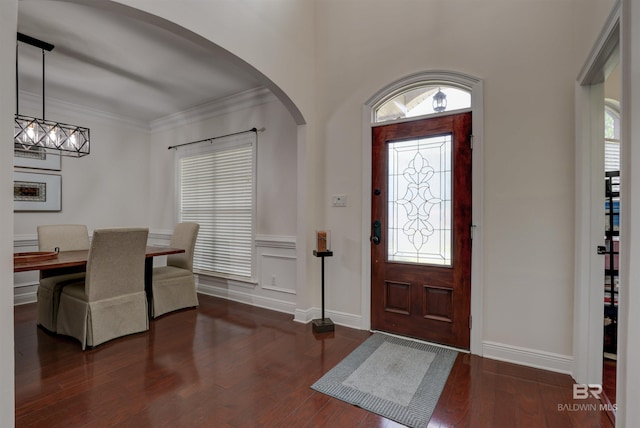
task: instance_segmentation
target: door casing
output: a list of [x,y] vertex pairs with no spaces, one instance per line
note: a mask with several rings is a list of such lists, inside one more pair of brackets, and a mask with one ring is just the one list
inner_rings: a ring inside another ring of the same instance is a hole
[[[361,147],[362,165],[362,196],[361,291],[361,329],[371,329],[371,247],[369,243],[371,211],[371,144],[373,121],[373,112],[377,105],[391,95],[418,84],[437,84],[458,86],[471,92],[471,103],[473,138],[472,169],[472,180],[473,232],[473,244],[471,274],[471,328],[470,353],[483,356],[483,251],[483,193],[484,159],[483,138],[483,80],[463,73],[448,71],[426,71],[403,77],[382,88],[366,101],[362,110],[362,143]],[[425,116],[408,119],[417,121]]]
[[604,120],[604,78],[620,60],[620,3],[612,11],[598,39],[576,81],[576,104],[575,217],[575,242],[573,364],[572,376],[579,383],[601,384],[602,380],[603,350],[603,312],[604,256],[596,254],[596,246],[604,244]]

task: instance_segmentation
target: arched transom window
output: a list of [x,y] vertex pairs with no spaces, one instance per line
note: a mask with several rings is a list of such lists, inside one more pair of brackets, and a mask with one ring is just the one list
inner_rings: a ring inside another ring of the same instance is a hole
[[406,90],[400,93],[394,95],[380,103],[378,107],[374,108],[374,122],[377,123],[407,118],[416,117],[463,109],[467,109],[471,107],[471,93],[467,90],[452,86],[433,84],[423,84]]

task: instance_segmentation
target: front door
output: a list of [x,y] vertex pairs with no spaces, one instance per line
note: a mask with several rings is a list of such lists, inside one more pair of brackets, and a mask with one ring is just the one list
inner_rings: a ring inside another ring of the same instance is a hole
[[372,246],[371,321],[372,329],[412,337],[469,350],[470,335],[471,229],[471,113],[460,113],[446,116],[381,126],[373,128],[372,157]]

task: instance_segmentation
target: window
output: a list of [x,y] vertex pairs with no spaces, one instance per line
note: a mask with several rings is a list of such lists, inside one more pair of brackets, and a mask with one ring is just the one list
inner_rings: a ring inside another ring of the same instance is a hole
[[182,149],[178,152],[177,165],[178,177],[179,221],[184,222],[194,222],[201,224],[194,254],[194,269],[215,275],[244,280],[252,280],[254,271],[254,243],[256,204],[255,164],[256,160],[255,133],[248,133],[214,140],[210,143],[203,143]]
[[619,171],[620,167],[620,116],[614,101],[612,100],[606,100],[605,107],[605,171]]
[[388,261],[393,262],[402,262],[451,266],[452,256],[452,143],[452,134],[408,140],[387,142],[388,158],[388,191],[389,195],[388,218]]
[[[471,95],[469,91],[455,87],[443,85],[431,84],[423,84],[400,93],[381,103],[378,107],[374,109],[374,122],[378,123],[406,118],[415,117],[456,110],[470,108],[471,106]],[[444,98],[437,110],[438,104],[437,99],[438,93],[443,94]]]

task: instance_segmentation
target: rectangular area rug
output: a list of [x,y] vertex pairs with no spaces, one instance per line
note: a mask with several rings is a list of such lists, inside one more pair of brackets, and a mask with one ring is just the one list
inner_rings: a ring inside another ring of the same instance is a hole
[[379,333],[375,333],[338,364],[310,387],[315,390],[362,408],[410,427],[426,427],[431,417],[457,355],[456,351],[424,343],[400,338]]

